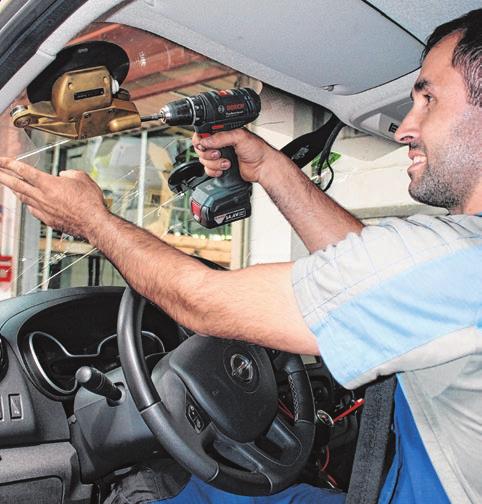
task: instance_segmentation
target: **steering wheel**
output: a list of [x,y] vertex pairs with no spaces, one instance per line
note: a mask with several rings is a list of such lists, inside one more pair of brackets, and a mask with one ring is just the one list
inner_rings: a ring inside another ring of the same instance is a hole
[[226,491],[247,495],[267,495],[278,492],[293,483],[309,457],[314,437],[314,409],[310,383],[301,358],[295,355],[283,353],[274,361],[278,368],[286,372],[293,399],[294,419],[291,423],[278,413],[277,401],[278,395],[272,363],[265,348],[244,342],[197,335],[191,337],[161,359],[150,374],[146,366],[141,341],[141,325],[145,299],[127,286],[120,304],[117,329],[120,359],[129,391],[144,421],[169,454],[190,472],[206,482]]

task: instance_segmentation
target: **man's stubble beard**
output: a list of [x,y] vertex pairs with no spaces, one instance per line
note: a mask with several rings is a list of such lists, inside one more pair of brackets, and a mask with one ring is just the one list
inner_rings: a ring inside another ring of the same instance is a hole
[[461,119],[451,130],[444,141],[429,148],[429,153],[422,142],[415,147],[427,156],[427,166],[420,176],[419,180],[413,180],[409,187],[409,192],[412,197],[419,202],[433,206],[446,208],[452,211],[462,211],[465,203],[482,177],[482,151],[480,139],[481,117],[481,110],[479,109],[466,112]]

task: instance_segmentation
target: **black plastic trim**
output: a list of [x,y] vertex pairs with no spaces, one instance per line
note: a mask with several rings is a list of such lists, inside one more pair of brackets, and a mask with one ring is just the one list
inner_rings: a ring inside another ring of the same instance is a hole
[[40,46],[58,27],[64,21],[88,0],[34,0],[28,5],[24,6],[25,12],[17,26],[7,30],[5,34],[0,35],[0,48],[4,49],[0,52],[0,67],[2,71],[0,75],[0,87],[4,86],[21,67],[32,57]]
[[376,11],[381,15],[390,21],[397,26],[406,33],[419,42],[425,46],[425,41],[421,40],[400,23],[396,21],[386,13],[378,7],[374,5],[371,1],[367,0],[362,0],[363,2]]

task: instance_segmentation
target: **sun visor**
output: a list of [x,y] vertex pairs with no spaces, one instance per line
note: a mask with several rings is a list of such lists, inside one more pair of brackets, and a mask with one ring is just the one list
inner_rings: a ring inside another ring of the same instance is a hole
[[238,6],[223,0],[212,0],[199,9],[199,3],[191,0],[181,2],[166,0],[156,6],[163,16],[211,41],[284,75],[318,88],[342,95],[355,94],[391,81],[411,72],[418,67],[423,44],[388,18],[366,3],[359,0],[303,0],[301,8],[298,2],[287,0],[260,2],[256,0],[245,0]]

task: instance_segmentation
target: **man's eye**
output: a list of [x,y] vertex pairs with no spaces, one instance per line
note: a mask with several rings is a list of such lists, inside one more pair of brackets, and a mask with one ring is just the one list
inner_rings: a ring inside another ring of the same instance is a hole
[[425,94],[423,95],[427,103],[428,103],[432,102],[433,98],[432,95],[428,94]]

